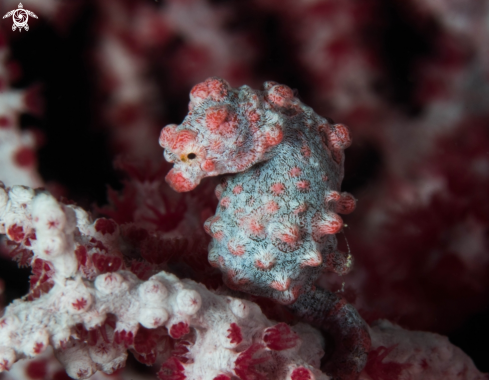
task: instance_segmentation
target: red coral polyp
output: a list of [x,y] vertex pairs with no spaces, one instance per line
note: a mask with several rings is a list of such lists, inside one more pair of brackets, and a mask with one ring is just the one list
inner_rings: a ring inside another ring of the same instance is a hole
[[13,224],[8,228],[7,233],[10,239],[17,242],[21,242],[24,238],[25,237],[25,233],[22,226],[15,224]]
[[187,378],[184,374],[184,368],[182,364],[174,357],[170,357],[162,366],[160,370],[157,375],[160,380],[183,380]]
[[279,351],[289,349],[294,347],[297,345],[299,338],[295,332],[291,330],[287,324],[283,323],[279,323],[273,327],[266,329],[264,335],[263,340],[267,347],[268,348],[275,351]]
[[315,379],[311,376],[311,372],[305,368],[301,367],[294,370],[291,375],[291,380],[311,380]]
[[260,370],[260,364],[266,363],[271,358],[263,351],[263,347],[259,344],[254,344],[249,348],[245,351],[241,353],[238,357],[235,362],[235,366],[234,370],[237,376],[238,375],[240,379],[245,380],[267,380],[267,376]]
[[173,324],[170,328],[169,333],[172,338],[177,339],[178,339],[184,336],[190,332],[189,325],[185,322],[179,322],[175,324]]
[[117,225],[113,220],[104,218],[100,218],[96,220],[95,225],[94,227],[97,232],[99,232],[104,235],[107,234],[112,234],[116,231],[117,227]]
[[230,328],[227,330],[229,333],[230,334],[226,336],[230,339],[230,343],[238,344],[242,342],[243,339],[240,327],[235,323],[231,323]]

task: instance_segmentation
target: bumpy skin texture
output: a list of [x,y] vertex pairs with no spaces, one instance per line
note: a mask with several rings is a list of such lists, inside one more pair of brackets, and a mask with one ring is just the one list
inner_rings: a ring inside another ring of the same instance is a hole
[[165,179],[177,191],[189,191],[195,188],[204,177],[233,173],[237,174],[225,178],[216,189],[219,204],[216,214],[205,222],[205,229],[213,238],[209,253],[209,262],[223,271],[226,284],[232,288],[272,299],[283,304],[293,304],[301,294],[310,290],[314,282],[325,268],[341,274],[347,272],[351,265],[350,256],[337,251],[335,234],[341,230],[343,223],[338,213],[349,213],[355,208],[355,199],[347,193],[340,193],[340,186],[343,176],[343,151],[351,142],[348,130],[344,125],[331,123],[298,100],[287,86],[266,81],[261,92],[245,86],[233,90],[223,79],[211,78],[191,89],[190,112],[181,125],[170,125],[161,130],[160,145],[165,148],[165,158],[175,165]]

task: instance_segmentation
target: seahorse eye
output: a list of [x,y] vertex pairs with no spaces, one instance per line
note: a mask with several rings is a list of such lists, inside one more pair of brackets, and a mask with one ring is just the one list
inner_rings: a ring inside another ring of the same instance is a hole
[[195,153],[189,153],[187,157],[188,159],[192,160],[196,158],[197,157]]

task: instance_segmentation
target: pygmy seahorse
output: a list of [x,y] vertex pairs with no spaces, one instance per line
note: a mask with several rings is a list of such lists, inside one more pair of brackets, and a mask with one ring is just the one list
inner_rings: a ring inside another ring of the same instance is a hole
[[[340,191],[343,176],[344,150],[352,143],[347,127],[320,116],[298,99],[289,87],[272,82],[265,82],[261,91],[245,86],[233,88],[221,78],[210,78],[191,89],[188,115],[180,125],[168,125],[161,132],[159,143],[165,149],[164,158],[175,165],[165,178],[175,191],[183,192],[193,190],[204,177],[227,174],[215,190],[219,203],[216,214],[205,222],[204,228],[213,238],[209,248],[209,262],[223,272],[225,284],[234,289],[272,299],[291,308],[314,324],[325,324],[318,319],[350,316],[352,320],[361,320],[352,307],[342,302],[338,296],[314,287],[314,283],[325,269],[343,274],[349,271],[352,261],[350,255],[339,251],[335,235],[344,227],[340,214],[350,213],[355,207],[355,197]],[[365,363],[367,342],[350,362],[358,372]],[[353,335],[358,335],[355,339],[370,341],[362,322],[355,322]],[[329,304],[321,306],[310,304],[314,300],[320,299]],[[317,311],[308,315],[308,307]],[[325,310],[336,310],[333,314]]]

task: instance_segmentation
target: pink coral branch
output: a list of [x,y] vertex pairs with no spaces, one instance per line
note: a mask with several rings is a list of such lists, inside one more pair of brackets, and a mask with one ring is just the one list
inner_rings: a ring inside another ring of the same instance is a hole
[[[239,372],[260,373],[267,378],[289,379],[297,368],[302,368],[317,379],[328,379],[318,368],[324,343],[318,331],[304,324],[298,324],[287,330],[296,337],[294,346],[266,348],[265,339],[267,329],[274,326],[254,303],[210,292],[205,287],[190,280],[181,280],[168,272],[160,272],[145,281],[139,280],[136,275],[127,270],[124,263],[97,265],[97,260],[119,258],[119,226],[113,221],[102,218],[92,222],[86,212],[76,206],[59,203],[49,193],[24,187],[0,188],[1,222],[5,231],[16,223],[25,232],[34,232],[37,238],[31,245],[34,261],[42,259],[48,266],[52,286],[30,301],[20,299],[8,306],[0,323],[0,361],[4,363],[2,370],[7,370],[19,359],[39,355],[52,343],[58,358],[72,378],[88,378],[99,370],[110,374],[124,365],[128,349],[135,352],[145,363],[153,363],[157,356],[165,361],[159,375],[161,379],[179,377],[192,379],[203,373],[208,380],[222,375],[237,376]],[[241,360],[243,353],[251,349],[258,357],[271,356],[266,367],[259,359]],[[171,350],[170,338],[185,341],[187,353]],[[146,329],[153,330],[159,337],[157,343],[152,341]],[[81,247],[86,247],[81,255],[75,252]]]

